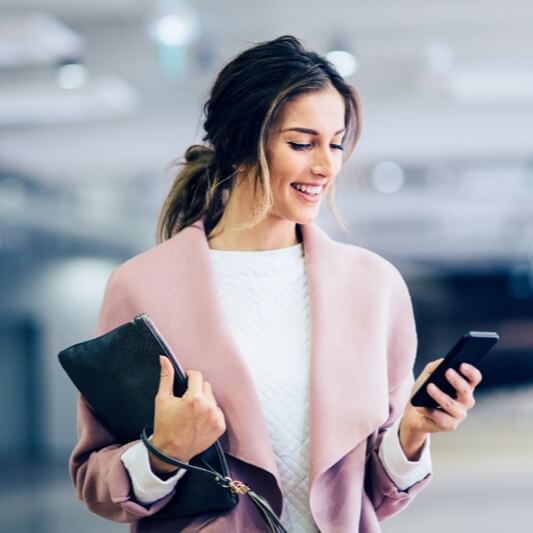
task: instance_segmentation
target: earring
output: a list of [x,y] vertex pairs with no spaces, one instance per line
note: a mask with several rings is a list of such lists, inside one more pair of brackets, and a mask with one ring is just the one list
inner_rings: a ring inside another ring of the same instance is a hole
[[229,198],[229,190],[228,188],[224,188],[222,192],[222,204],[225,206]]

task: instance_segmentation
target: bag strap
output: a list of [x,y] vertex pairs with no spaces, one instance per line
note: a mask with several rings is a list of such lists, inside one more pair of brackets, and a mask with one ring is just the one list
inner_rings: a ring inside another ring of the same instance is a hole
[[166,454],[153,445],[148,436],[148,432],[146,428],[143,428],[140,437],[145,446],[155,457],[168,464],[204,475],[206,475],[214,479],[217,483],[222,485],[221,481],[224,480],[224,476],[211,467],[206,461],[203,461],[207,468],[204,468],[186,463],[180,461]]
[[140,437],[142,442],[151,453],[160,460],[174,466],[209,477],[220,486],[229,490],[239,495],[244,495],[248,496],[260,512],[269,533],[287,533],[276,514],[271,507],[266,499],[253,491],[249,486],[242,482],[223,475],[211,467],[207,462],[203,461],[204,465],[208,468],[203,468],[198,466],[185,463],[167,455],[152,444],[148,437],[146,428],[143,428]]

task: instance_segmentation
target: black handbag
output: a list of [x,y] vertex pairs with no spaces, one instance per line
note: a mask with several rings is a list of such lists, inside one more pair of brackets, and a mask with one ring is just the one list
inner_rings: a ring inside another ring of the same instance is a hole
[[61,351],[58,355],[61,365],[102,424],[113,434],[117,442],[123,444],[140,438],[151,452],[165,462],[189,470],[176,485],[176,492],[172,499],[157,513],[159,517],[168,518],[232,510],[239,502],[239,494],[249,496],[263,517],[267,531],[280,533],[285,531],[278,518],[266,500],[258,495],[245,484],[231,478],[225,454],[218,440],[209,448],[185,463],[165,455],[151,444],[147,437],[147,428],[152,427],[154,415],[154,401],[159,385],[160,368],[159,355],[166,355],[174,367],[174,395],[182,396],[187,388],[187,380],[171,350],[147,314],[141,314],[101,336],[72,346]]

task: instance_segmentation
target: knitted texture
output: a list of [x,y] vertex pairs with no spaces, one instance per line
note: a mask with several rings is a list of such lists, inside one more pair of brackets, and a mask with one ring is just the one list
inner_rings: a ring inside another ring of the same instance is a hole
[[309,404],[309,367],[311,332],[307,282],[301,244],[290,247],[268,251],[251,252],[210,250],[210,255],[221,302],[226,320],[255,384],[269,432],[281,479],[284,498],[283,525],[291,532],[309,532],[317,530],[310,512],[308,500]]

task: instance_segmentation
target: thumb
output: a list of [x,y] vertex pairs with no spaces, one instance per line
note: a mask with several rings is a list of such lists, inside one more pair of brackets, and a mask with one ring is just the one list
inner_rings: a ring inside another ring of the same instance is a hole
[[172,365],[166,356],[160,355],[159,358],[161,370],[159,384],[158,395],[165,396],[172,396],[173,393],[174,370]]
[[429,363],[425,366],[423,370],[417,378],[411,391],[413,395],[422,385],[439,365],[443,360],[445,358],[440,358]]
[[445,358],[440,358],[438,359],[433,361],[427,364],[425,368],[424,367],[424,372],[428,375],[430,375],[440,364],[444,359]]

